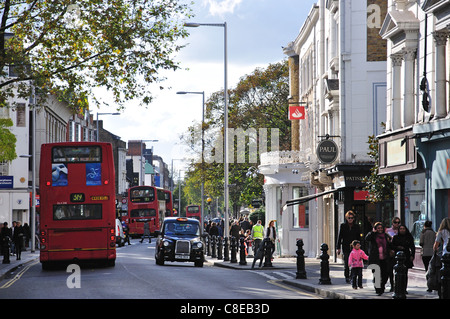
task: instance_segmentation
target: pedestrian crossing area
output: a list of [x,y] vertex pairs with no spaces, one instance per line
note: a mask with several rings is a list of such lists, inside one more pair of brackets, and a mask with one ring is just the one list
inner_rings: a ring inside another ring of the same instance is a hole
[[250,270],[251,273],[254,273],[259,275],[267,279],[268,280],[276,280],[291,279],[295,279],[296,277],[296,272],[294,271],[278,271],[254,270]]

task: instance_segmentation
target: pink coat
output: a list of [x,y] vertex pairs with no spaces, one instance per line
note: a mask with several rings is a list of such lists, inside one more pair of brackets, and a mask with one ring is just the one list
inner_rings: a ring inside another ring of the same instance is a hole
[[353,249],[350,254],[349,256],[349,260],[348,261],[349,267],[354,268],[358,267],[362,268],[364,267],[363,260],[368,260],[368,257],[362,249],[357,250]]

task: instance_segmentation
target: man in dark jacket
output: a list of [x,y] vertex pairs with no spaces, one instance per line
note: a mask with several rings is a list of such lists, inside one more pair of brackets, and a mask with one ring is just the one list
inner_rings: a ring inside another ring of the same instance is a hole
[[3,257],[3,263],[5,264],[9,264],[10,262],[10,245],[12,234],[12,232],[10,228],[8,228],[8,223],[4,222],[2,229],[1,227],[0,237],[0,241],[1,249]]
[[344,262],[344,275],[347,283],[350,283],[350,272],[348,264],[348,258],[350,253],[352,249],[351,244],[353,240],[361,241],[361,231],[359,225],[355,221],[355,213],[350,210],[345,215],[346,222],[341,224],[336,244],[337,254],[341,254],[341,246],[342,250]]
[[[231,237],[235,237],[237,242],[239,242],[240,238],[240,233],[241,227],[238,222],[239,221],[234,221],[232,226],[230,228],[230,235]],[[239,250],[239,245],[237,245],[237,250]]]

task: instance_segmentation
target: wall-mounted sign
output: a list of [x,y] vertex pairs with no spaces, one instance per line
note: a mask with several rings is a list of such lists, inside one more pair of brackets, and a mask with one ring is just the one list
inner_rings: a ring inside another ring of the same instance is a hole
[[333,140],[327,139],[319,142],[316,152],[319,159],[323,164],[328,164],[332,163],[337,159],[338,153],[338,146]]
[[0,176],[0,188],[7,189],[12,189],[13,187],[13,176]]
[[303,106],[289,106],[289,120],[296,120],[305,119],[305,107]]

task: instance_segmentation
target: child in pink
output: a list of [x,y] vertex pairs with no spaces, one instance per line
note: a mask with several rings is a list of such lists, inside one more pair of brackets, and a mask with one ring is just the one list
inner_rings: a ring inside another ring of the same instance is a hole
[[357,289],[357,283],[359,288],[363,288],[362,283],[362,271],[364,266],[363,259],[368,261],[368,257],[365,253],[361,248],[360,241],[354,240],[351,245],[353,249],[350,254],[348,263],[351,270],[352,285],[353,289]]

